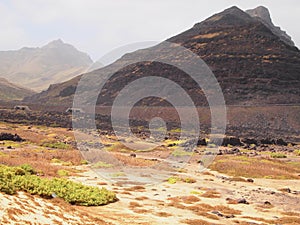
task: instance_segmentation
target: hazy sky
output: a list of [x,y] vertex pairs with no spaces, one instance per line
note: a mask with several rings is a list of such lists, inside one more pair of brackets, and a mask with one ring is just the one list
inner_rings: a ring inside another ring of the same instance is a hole
[[291,35],[297,46],[300,46],[300,31],[299,27],[300,19],[300,0],[284,0],[286,1],[272,0],[259,1],[257,0],[211,0],[207,1],[195,0],[0,0],[0,50],[7,50],[18,49],[25,46],[32,47],[42,46],[52,40],[60,38],[64,41],[73,45],[80,50],[86,52],[95,60],[111,50],[120,46],[135,42],[148,41],[161,41],[190,28],[196,23],[201,21],[215,13],[222,11],[226,8],[235,5],[244,10],[258,6],[263,5],[269,8],[274,24],[279,25]]

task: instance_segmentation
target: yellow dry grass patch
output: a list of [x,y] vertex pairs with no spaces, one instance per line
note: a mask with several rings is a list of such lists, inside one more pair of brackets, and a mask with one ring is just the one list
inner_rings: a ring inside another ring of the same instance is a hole
[[210,167],[210,169],[233,176],[237,176],[258,178],[281,179],[300,179],[298,175],[300,172],[300,168],[295,164],[288,163],[279,159],[272,159],[264,157],[258,158],[249,157],[245,156],[230,156],[226,155],[224,156],[218,156]]

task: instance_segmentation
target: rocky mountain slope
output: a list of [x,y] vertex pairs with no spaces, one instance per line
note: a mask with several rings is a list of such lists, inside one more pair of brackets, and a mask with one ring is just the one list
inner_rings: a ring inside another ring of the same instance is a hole
[[4,101],[13,100],[21,100],[25,97],[33,95],[35,92],[31,90],[16,85],[9,82],[5,79],[4,78],[0,78],[0,100],[6,100]]
[[55,40],[40,48],[25,48],[15,51],[0,51],[0,77],[3,77],[12,82],[34,90],[39,91],[47,89],[50,84],[59,83],[66,81],[82,73],[86,72],[89,67],[92,63],[92,61],[88,55],[77,50],[71,45],[65,43],[61,40]]
[[[281,34],[276,33],[271,26],[272,22],[268,16],[264,17],[260,10],[269,15],[265,8],[258,8],[247,13],[236,7],[232,7],[220,13],[216,14],[186,31],[167,40],[185,47],[197,54],[204,60],[214,73],[224,93],[226,104],[233,105],[296,104],[300,104],[300,52],[297,47],[284,41]],[[98,102],[99,105],[111,105],[117,93],[129,83],[139,78],[151,75],[165,77],[184,87],[193,100],[199,105],[207,105],[205,97],[191,78],[178,69],[157,62],[136,63],[122,69],[106,82]],[[47,91],[27,99],[27,101],[71,104],[79,78],[61,84],[50,87]],[[146,54],[156,54],[160,51],[159,46],[127,54],[111,66],[124,62],[130,62],[136,59],[143,59]],[[91,72],[91,76],[101,80],[101,74],[105,70],[101,69]],[[152,99],[151,104],[159,104]],[[91,85],[95,82],[91,79]],[[175,94],[171,92],[169,95]]]
[[266,7],[260,6],[254,9],[246,10],[246,14],[247,12],[249,15],[258,19],[266,25],[275,35],[279,36],[281,40],[285,42],[287,44],[292,46],[296,46],[295,45],[290,36],[284,31],[282,31],[280,27],[274,25],[271,19],[271,17],[269,11]]

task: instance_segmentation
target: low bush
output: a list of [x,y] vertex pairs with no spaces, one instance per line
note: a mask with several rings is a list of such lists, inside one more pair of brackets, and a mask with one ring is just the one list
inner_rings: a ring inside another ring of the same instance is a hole
[[180,177],[175,176],[168,178],[167,181],[169,184],[174,184],[180,181],[186,183],[196,183],[196,180],[194,178],[186,177]]
[[54,143],[45,143],[41,145],[44,147],[58,149],[70,149],[71,147],[71,146],[63,142],[56,142]]
[[69,172],[69,171],[61,169],[62,170],[58,170],[57,173],[57,175],[61,177],[65,177],[70,175]]
[[271,156],[273,158],[287,158],[287,156],[285,154],[281,153],[271,153],[270,157]]
[[300,150],[295,150],[294,153],[298,156],[300,156]]
[[0,191],[9,194],[14,194],[18,191],[24,191],[34,195],[38,195],[42,197],[49,198],[58,197],[64,199],[67,203],[85,206],[95,206],[104,205],[113,202],[117,200],[115,193],[111,192],[104,188],[100,188],[96,187],[88,186],[65,179],[59,178],[49,179],[36,176],[34,171],[29,165],[25,165],[17,167],[11,167],[0,165]]

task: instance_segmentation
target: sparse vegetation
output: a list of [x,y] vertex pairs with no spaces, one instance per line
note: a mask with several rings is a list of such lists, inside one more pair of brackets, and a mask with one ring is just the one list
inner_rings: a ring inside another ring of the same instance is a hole
[[58,170],[57,172],[58,176],[63,177],[69,176],[69,171],[61,169],[62,170]]
[[114,167],[112,166],[114,165],[110,164],[100,161],[99,161],[91,166],[93,167],[91,168],[109,168]]
[[191,156],[193,155],[193,152],[190,152],[179,149],[175,149],[172,153],[172,155],[176,157]]
[[286,154],[282,153],[272,153],[269,155],[273,158],[287,158]]
[[174,184],[180,181],[186,183],[194,183],[197,181],[193,178],[187,177],[180,177],[175,176],[168,178],[167,181],[169,184]]
[[298,164],[293,164],[284,162],[279,159],[266,158],[262,157],[260,158],[256,158],[244,156],[232,156],[225,155],[221,156],[217,156],[216,160],[210,165],[210,169],[218,171],[227,174],[231,176],[251,178],[257,178],[280,179],[300,179],[300,177],[296,174],[300,173],[300,169]]
[[295,155],[300,156],[300,149],[299,151],[298,149],[294,151]]
[[70,149],[71,147],[71,146],[63,142],[55,142],[53,143],[45,143],[41,145],[44,147],[58,149]]

